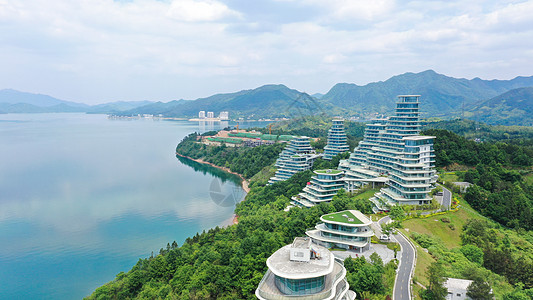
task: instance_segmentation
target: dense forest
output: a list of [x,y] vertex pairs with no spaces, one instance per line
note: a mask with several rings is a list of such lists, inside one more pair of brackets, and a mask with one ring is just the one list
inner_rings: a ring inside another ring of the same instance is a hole
[[192,133],[185,138],[176,148],[176,152],[182,155],[195,159],[201,159],[219,166],[226,167],[232,171],[240,174],[248,179],[260,171],[265,167],[271,165],[277,159],[285,144],[279,143],[271,145],[267,145],[260,147],[248,148],[242,147],[236,148],[228,147],[224,145],[218,146],[208,146],[196,142],[199,135],[196,133]]
[[459,164],[469,168],[466,172],[459,173],[464,181],[474,184],[466,193],[465,198],[471,206],[486,216],[508,227],[517,228],[533,229],[533,183],[527,179],[531,174],[531,167],[533,163],[533,139],[523,140],[514,140],[519,143],[489,142],[479,143],[465,138],[446,130],[439,130],[431,129],[423,132],[424,134],[436,136],[435,146],[436,166],[444,168]]

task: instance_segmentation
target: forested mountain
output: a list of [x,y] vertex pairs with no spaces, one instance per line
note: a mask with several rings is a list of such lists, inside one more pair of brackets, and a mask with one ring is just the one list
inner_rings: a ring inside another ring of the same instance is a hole
[[282,85],[265,85],[255,89],[223,94],[217,94],[206,98],[202,98],[192,101],[185,101],[165,103],[160,102],[145,106],[133,110],[122,112],[123,115],[143,113],[160,114],[171,117],[188,117],[197,116],[198,112],[202,110],[207,111],[212,111],[216,114],[221,111],[230,111],[232,118],[238,116],[258,118],[265,117],[287,117],[303,115],[310,115],[327,111],[333,113],[338,111],[334,106],[327,103],[323,104],[319,104],[315,98],[306,94]]
[[477,78],[471,80],[454,78],[439,74],[431,70],[418,73],[407,73],[395,76],[385,81],[373,83],[362,86],[346,83],[338,83],[321,99],[334,105],[360,112],[372,112],[389,113],[393,111],[397,95],[420,94],[423,105],[422,115],[426,117],[456,115],[462,112],[463,101],[466,106],[491,98],[515,88],[533,86],[533,77],[517,77],[511,80],[484,80]]
[[475,105],[469,110],[471,114],[470,118],[490,124],[513,125],[522,125],[529,126],[533,125],[533,87],[525,87],[511,90],[488,100]]

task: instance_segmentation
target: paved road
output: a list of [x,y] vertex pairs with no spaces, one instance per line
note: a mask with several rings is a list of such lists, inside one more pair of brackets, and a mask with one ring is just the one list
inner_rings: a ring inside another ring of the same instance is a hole
[[443,195],[442,204],[445,208],[449,210],[451,206],[451,201],[452,195],[451,191],[450,191],[445,187],[441,185],[441,186],[443,189]]
[[[393,293],[393,300],[409,300],[411,295],[410,291],[411,277],[415,261],[415,250],[409,242],[400,234],[394,234],[393,237],[397,240],[401,247],[401,251],[400,262],[397,272]],[[390,220],[388,216],[379,220],[378,223],[380,226],[384,224]]]

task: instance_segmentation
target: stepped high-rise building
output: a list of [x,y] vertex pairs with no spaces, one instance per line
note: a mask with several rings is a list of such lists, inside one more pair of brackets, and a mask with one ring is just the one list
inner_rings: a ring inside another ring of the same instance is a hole
[[335,156],[341,153],[349,152],[349,147],[347,143],[347,138],[344,127],[344,120],[340,118],[334,118],[332,126],[328,132],[327,143],[324,149],[324,154],[323,158],[327,160],[331,160]]
[[310,207],[323,202],[330,202],[340,189],[344,187],[345,183],[343,179],[344,172],[340,170],[316,170],[314,176],[312,176],[311,180],[305,188],[304,186],[303,192],[293,197],[291,202],[295,205],[299,206]]
[[404,204],[416,205],[429,203],[431,199],[429,192],[436,179],[434,165],[433,137],[419,135],[420,128],[419,119],[419,95],[398,96],[395,115],[387,119],[376,120],[372,123],[367,125],[363,141],[361,141],[348,160],[341,161],[338,168],[345,172],[346,190],[351,191],[367,184],[385,183],[389,186],[383,189],[372,200],[379,209],[386,209],[389,205]]
[[275,164],[277,170],[274,177],[270,178],[269,183],[270,184],[280,181],[283,181],[288,179],[298,172],[308,170],[312,167],[314,160],[319,157],[311,147],[309,137],[303,136],[298,137],[294,137],[280,154],[278,159]]
[[349,290],[349,285],[346,279],[346,271],[342,260],[336,259],[330,251],[322,246],[311,244],[311,238],[296,237],[292,244],[280,248],[269,257],[266,262],[268,269],[266,273],[256,289],[255,294],[258,299],[265,300],[275,299],[278,300],[317,299],[354,300],[356,296],[355,292]]

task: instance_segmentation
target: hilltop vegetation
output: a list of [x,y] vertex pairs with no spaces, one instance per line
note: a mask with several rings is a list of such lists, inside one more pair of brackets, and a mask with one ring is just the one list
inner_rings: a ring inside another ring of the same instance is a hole
[[468,116],[475,120],[493,124],[511,125],[520,124],[526,126],[533,126],[533,87],[526,87],[511,90],[488,100],[475,105],[470,111]]

